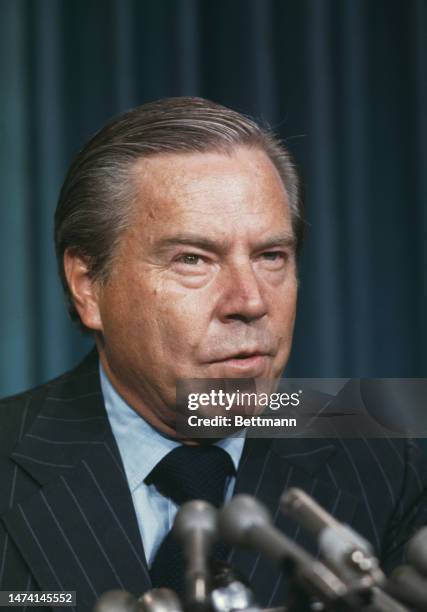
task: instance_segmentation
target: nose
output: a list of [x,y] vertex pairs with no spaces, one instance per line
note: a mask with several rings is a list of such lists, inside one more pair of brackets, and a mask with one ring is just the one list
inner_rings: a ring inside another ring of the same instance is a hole
[[267,314],[267,304],[259,281],[250,263],[251,262],[240,263],[230,266],[221,280],[222,288],[222,295],[219,307],[219,317],[224,322],[239,320],[247,323],[261,318]]

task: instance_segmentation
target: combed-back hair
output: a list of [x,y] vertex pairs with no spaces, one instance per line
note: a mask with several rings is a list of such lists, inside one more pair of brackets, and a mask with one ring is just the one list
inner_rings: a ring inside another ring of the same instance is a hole
[[80,320],[64,272],[63,257],[67,249],[87,259],[91,279],[104,283],[109,277],[117,245],[131,218],[132,204],[137,195],[135,182],[131,177],[131,170],[137,160],[160,154],[220,152],[229,153],[238,146],[254,147],[264,150],[275,166],[283,182],[289,201],[292,224],[298,252],[302,242],[304,225],[297,173],[287,149],[268,127],[263,127],[243,114],[213,102],[198,97],[177,97],[161,99],[132,109],[116,117],[98,132],[77,155],[68,172],[61,190],[55,216],[55,245],[60,275],[70,316],[75,322]]

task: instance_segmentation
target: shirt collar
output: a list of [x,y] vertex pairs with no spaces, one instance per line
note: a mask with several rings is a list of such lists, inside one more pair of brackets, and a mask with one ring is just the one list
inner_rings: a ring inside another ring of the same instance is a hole
[[[121,455],[131,492],[135,490],[154,468],[170,451],[182,444],[163,435],[145,420],[125,402],[110,382],[104,370],[100,360],[99,367],[101,386],[108,418]],[[229,454],[237,472],[239,463],[242,455],[245,438],[231,436],[220,440],[215,443]]]

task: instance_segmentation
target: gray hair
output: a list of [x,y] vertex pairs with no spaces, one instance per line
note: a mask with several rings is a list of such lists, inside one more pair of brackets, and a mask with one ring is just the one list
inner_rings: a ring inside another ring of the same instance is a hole
[[61,190],[55,216],[55,246],[60,276],[64,291],[68,310],[72,320],[80,321],[65,275],[63,261],[66,249],[87,258],[91,279],[104,283],[109,277],[117,245],[124,230],[129,226],[131,205],[136,195],[134,181],[130,180],[131,168],[138,159],[165,153],[179,153],[230,152],[237,146],[255,147],[265,151],[280,175],[288,197],[293,228],[298,252],[302,242],[304,226],[297,173],[287,150],[281,141],[266,127],[260,127],[251,119],[231,109],[201,98],[191,97],[164,98],[135,108],[114,119],[98,132],[77,155],[68,172]]

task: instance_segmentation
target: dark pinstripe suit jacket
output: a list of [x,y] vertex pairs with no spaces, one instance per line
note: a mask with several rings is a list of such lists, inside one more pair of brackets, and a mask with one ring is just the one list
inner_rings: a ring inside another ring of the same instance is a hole
[[[150,588],[150,581],[133,506],[119,453],[107,419],[99,383],[97,356],[93,352],[79,367],[50,383],[0,403],[0,590],[77,590],[77,611],[91,610],[97,598],[106,590],[114,588],[125,589],[137,595]],[[427,522],[427,506],[424,495],[427,474],[422,453],[411,443],[398,440],[333,440],[250,440],[246,443],[237,478],[236,491],[254,494],[269,507],[278,526],[304,546],[314,547],[311,539],[291,521],[282,517],[278,507],[279,497],[285,487],[298,486],[306,490],[340,520],[351,524],[374,544],[387,569],[401,561],[403,545],[416,526]],[[231,550],[230,561],[250,578],[260,602],[263,606],[283,603],[285,585],[276,568],[252,553]]]

